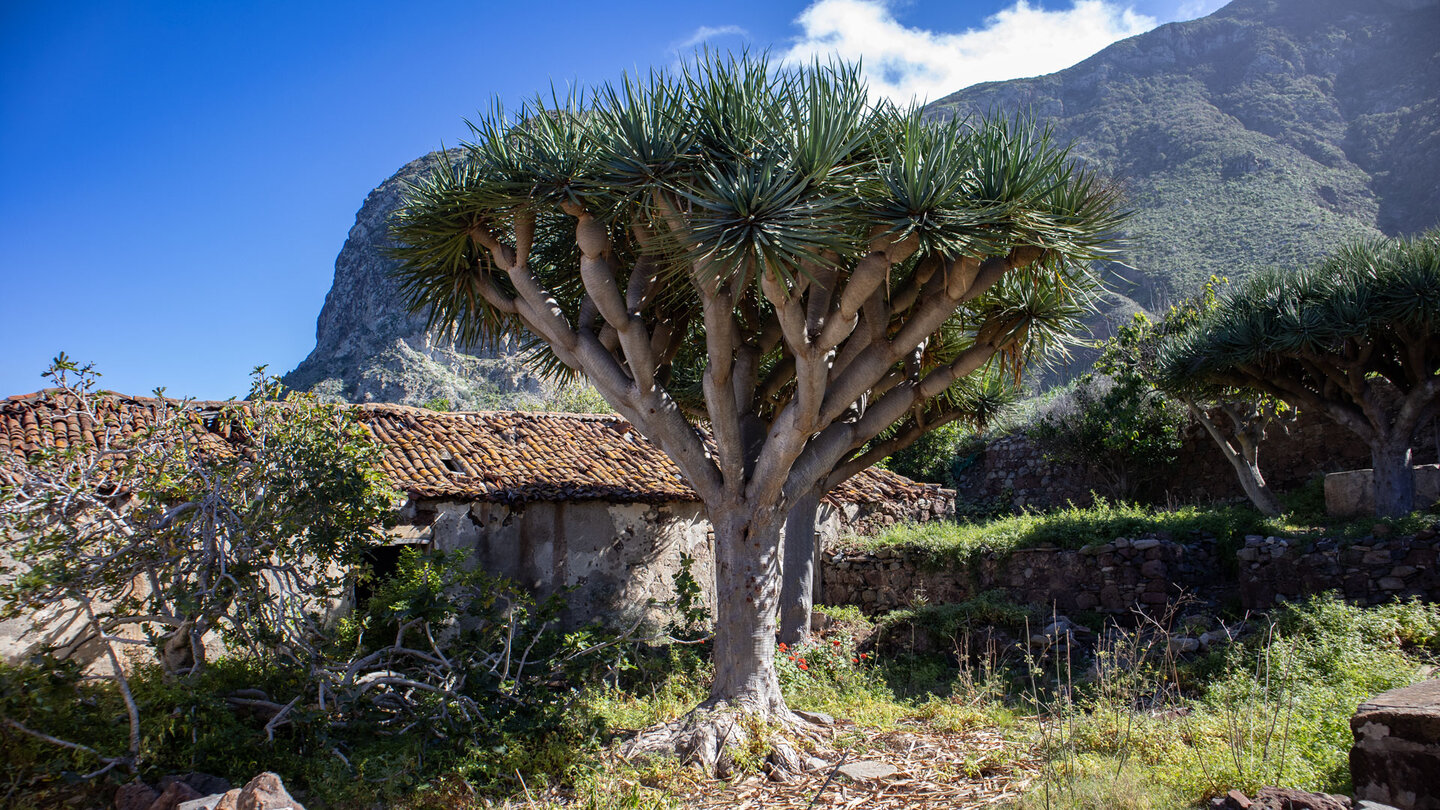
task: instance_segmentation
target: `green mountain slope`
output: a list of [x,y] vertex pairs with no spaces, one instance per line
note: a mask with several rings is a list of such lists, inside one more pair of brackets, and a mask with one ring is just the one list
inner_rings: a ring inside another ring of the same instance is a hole
[[1131,309],[1130,300],[1152,309],[1194,289],[1212,273],[1238,278],[1269,265],[1293,266],[1312,262],[1349,238],[1415,232],[1440,221],[1440,0],[1237,0],[1209,17],[1165,26],[1115,44],[1077,66],[1048,76],[973,86],[930,105],[931,116],[1028,112],[1075,144],[1075,154],[1111,173],[1124,187],[1135,212],[1129,236],[1115,308]]

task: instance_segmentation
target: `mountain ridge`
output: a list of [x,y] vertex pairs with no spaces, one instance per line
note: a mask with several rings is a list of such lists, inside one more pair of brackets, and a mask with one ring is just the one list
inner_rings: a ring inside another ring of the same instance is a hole
[[[1030,113],[1072,144],[1072,154],[1122,183],[1135,214],[1127,228],[1129,244],[1104,272],[1114,291],[1088,326],[1101,339],[1136,311],[1155,311],[1196,289],[1212,274],[1239,279],[1265,266],[1297,267],[1314,262],[1346,241],[1420,231],[1440,222],[1440,0],[1236,0],[1206,18],[1169,24],[1118,42],[1070,68],[1044,76],[971,86],[928,105],[927,116]],[[508,345],[482,350],[457,345],[407,310],[393,277],[385,219],[400,202],[404,187],[446,158],[437,151],[411,162],[369,194],[336,262],[335,280],[317,321],[317,348],[283,380],[293,387],[335,398],[425,404],[440,400],[459,408],[535,407],[556,400]],[[1091,353],[1081,353],[1060,379],[1088,365]]]

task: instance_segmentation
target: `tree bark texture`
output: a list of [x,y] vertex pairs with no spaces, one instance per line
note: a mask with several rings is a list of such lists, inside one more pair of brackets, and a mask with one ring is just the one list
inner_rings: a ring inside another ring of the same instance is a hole
[[788,714],[780,689],[774,663],[776,648],[776,617],[779,601],[780,516],[773,510],[750,511],[742,501],[715,514],[716,601],[715,674],[709,703],[743,708],[764,717]]
[[784,555],[782,578],[779,640],[790,645],[798,644],[809,635],[820,549],[816,534],[816,519],[821,496],[817,489],[797,499],[787,516],[783,543]]

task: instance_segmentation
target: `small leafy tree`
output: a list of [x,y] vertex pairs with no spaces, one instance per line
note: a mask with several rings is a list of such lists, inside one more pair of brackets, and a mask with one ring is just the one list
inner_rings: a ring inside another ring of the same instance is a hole
[[1170,401],[1146,384],[1142,377],[1121,369],[1118,374],[1086,373],[1070,389],[1054,397],[1028,432],[1052,462],[1088,471],[1094,478],[1097,490],[1115,499],[1134,499],[1143,488],[1173,467],[1182,444],[1183,413]]
[[1376,514],[1384,516],[1404,515],[1415,507],[1411,447],[1417,428],[1435,416],[1440,399],[1440,230],[1414,237],[1354,243],[1312,267],[1289,272],[1263,272],[1223,299],[1196,327],[1165,347],[1157,360],[1162,376],[1178,388],[1195,384],[1253,389],[1300,407],[1322,412],[1360,437],[1371,447]]
[[[1163,344],[1178,340],[1217,307],[1217,291],[1226,281],[1213,275],[1199,294],[1169,309],[1158,323],[1139,313],[1106,344],[1096,367],[1115,376],[1135,375],[1153,388],[1183,403],[1192,418],[1203,427],[1236,472],[1237,479],[1253,505],[1263,514],[1280,515],[1280,503],[1264,479],[1259,466],[1259,446],[1271,425],[1293,421],[1297,411],[1280,399],[1255,389],[1218,385],[1193,378],[1170,378],[1162,376],[1156,362]],[[1216,415],[1222,416],[1225,422],[1217,422]]]
[[780,585],[780,530],[792,508],[890,454],[871,440],[912,417],[920,433],[946,422],[950,387],[993,362],[1016,357],[1047,303],[1070,303],[1077,269],[1102,254],[1119,218],[1113,190],[1073,163],[1049,135],[1021,122],[927,122],[918,108],[904,111],[869,100],[855,68],[838,66],[775,72],[762,60],[707,55],[675,77],[662,74],[603,87],[592,98],[538,99],[513,119],[498,111],[477,121],[466,161],[440,170],[415,187],[394,221],[403,288],[414,305],[475,343],[507,333],[528,333],[548,364],[583,373],[614,408],[668,454],[700,497],[714,526],[717,579],[715,677],[709,702],[689,723],[642,737],[633,750],[669,748],[712,764],[744,735],[737,713],[798,727],[805,724],[785,707],[774,669],[774,644]]
[[[306,395],[273,402],[282,389],[257,368],[251,401],[226,403],[210,410],[163,397],[127,405],[98,387],[98,373],[61,355],[45,375],[56,386],[42,393],[78,430],[63,427],[29,456],[0,458],[0,550],[16,563],[0,593],[0,607],[8,618],[59,610],[73,617],[55,643],[72,651],[85,644],[97,646],[130,709],[130,752],[109,762],[137,767],[140,754],[139,710],[129,691],[121,645],[153,646],[165,671],[178,677],[205,665],[207,637],[218,633],[231,648],[309,659],[328,611],[343,594],[363,548],[393,511],[395,496],[380,474],[380,448],[347,409],[319,404]],[[143,630],[144,640],[120,633],[133,625]]]

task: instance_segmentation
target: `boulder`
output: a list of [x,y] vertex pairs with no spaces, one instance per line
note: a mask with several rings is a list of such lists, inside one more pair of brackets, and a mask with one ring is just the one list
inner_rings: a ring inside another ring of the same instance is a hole
[[1402,810],[1440,810],[1440,680],[1429,680],[1419,684],[1386,692],[1361,705],[1350,721],[1355,742],[1350,752],[1350,766],[1356,799],[1391,805]]
[[149,806],[148,810],[178,810],[180,805],[204,797],[201,793],[183,781],[176,780],[169,783],[155,801]]
[[147,810],[160,794],[144,782],[136,781],[119,786],[114,798],[114,810]]
[[287,792],[280,777],[273,772],[264,772],[254,778],[241,789],[238,797],[237,810],[304,810],[306,809]]

